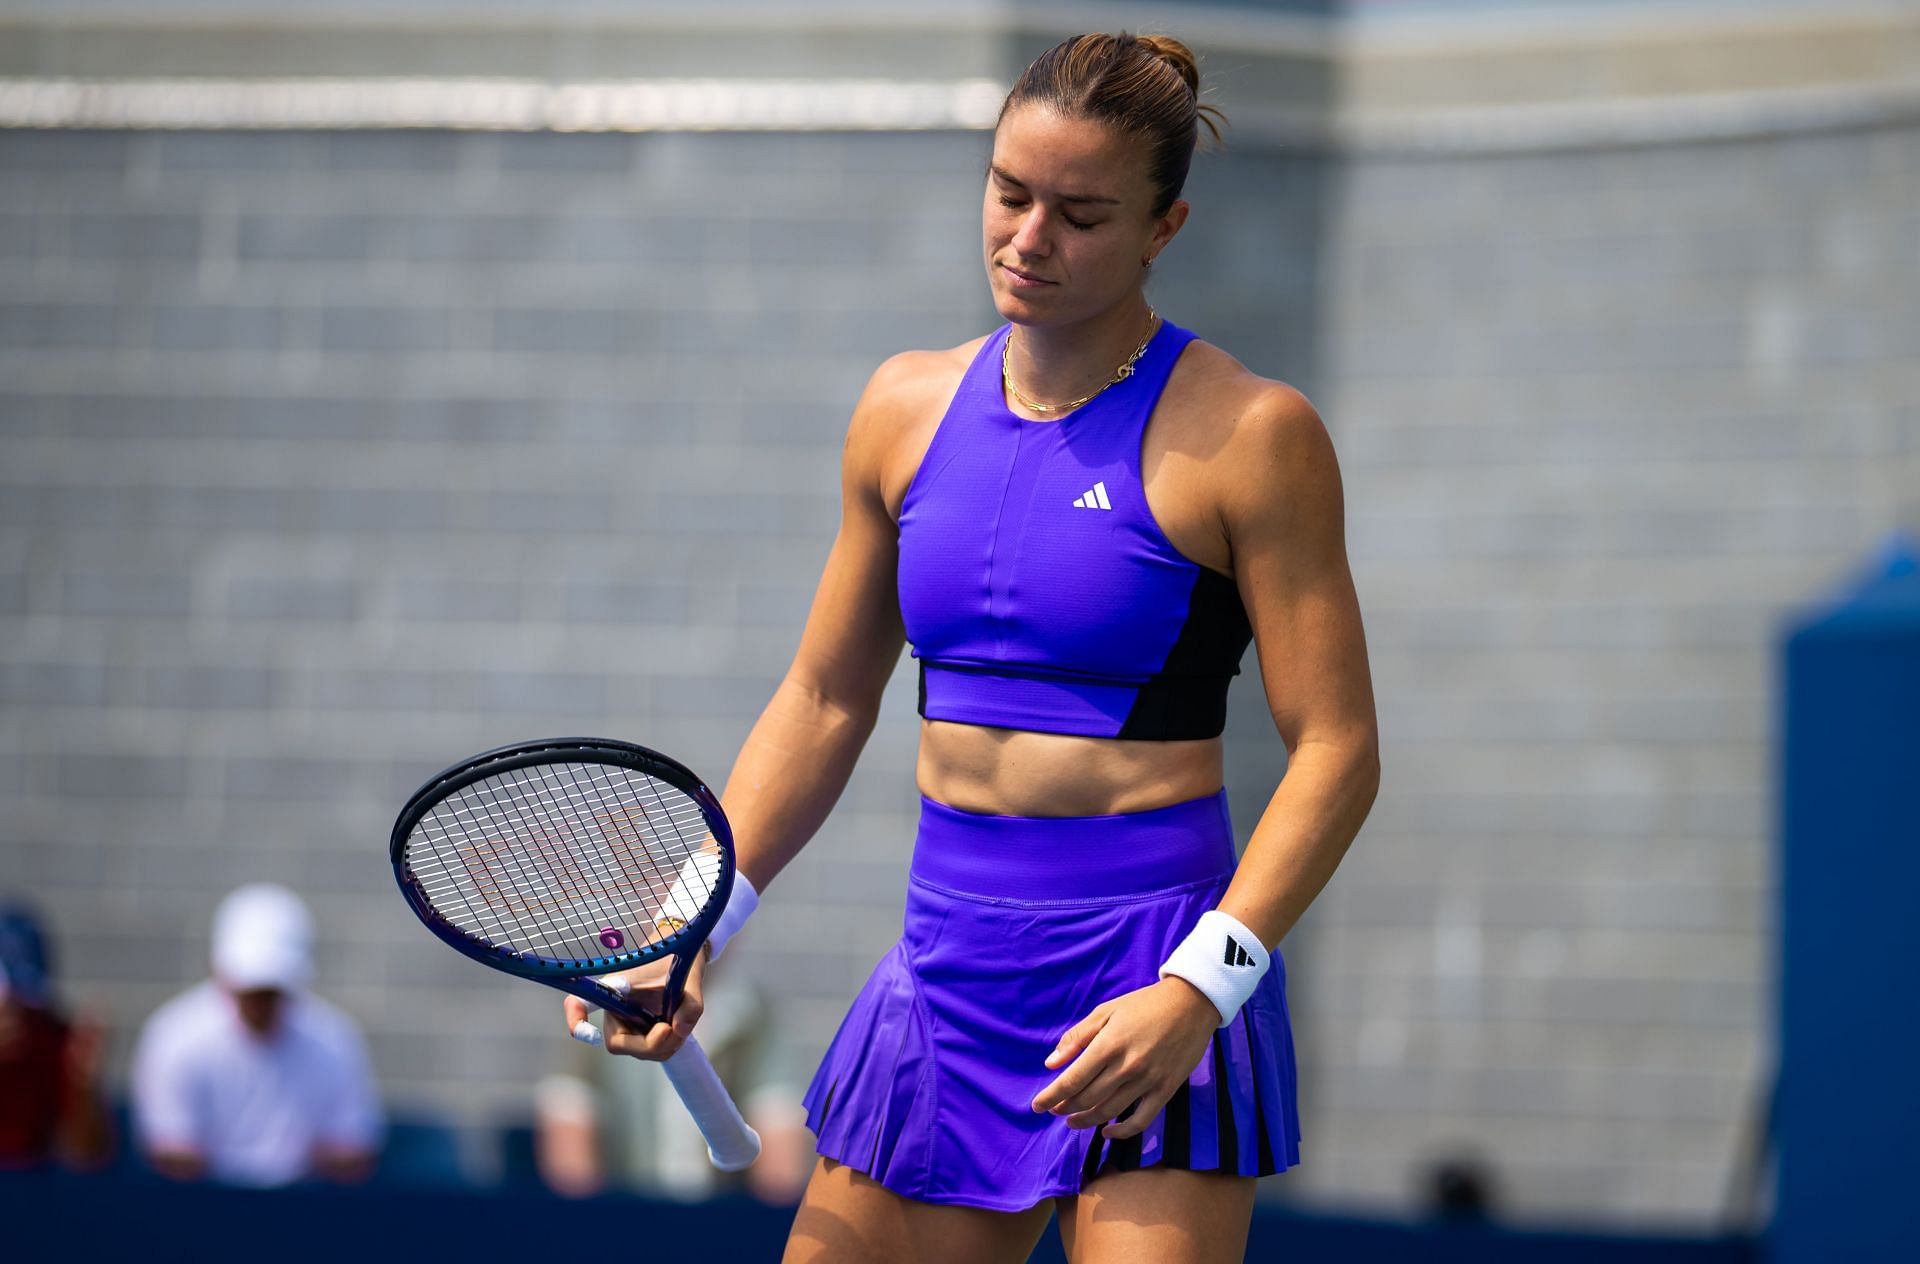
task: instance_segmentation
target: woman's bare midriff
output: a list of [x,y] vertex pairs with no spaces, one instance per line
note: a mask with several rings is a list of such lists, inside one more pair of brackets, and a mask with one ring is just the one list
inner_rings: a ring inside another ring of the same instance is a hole
[[1139,812],[1212,794],[1223,784],[1222,741],[1218,738],[1176,741],[1127,740],[1046,733],[922,719],[917,768],[918,789],[927,797],[964,811],[995,815],[1050,816],[1104,815]]

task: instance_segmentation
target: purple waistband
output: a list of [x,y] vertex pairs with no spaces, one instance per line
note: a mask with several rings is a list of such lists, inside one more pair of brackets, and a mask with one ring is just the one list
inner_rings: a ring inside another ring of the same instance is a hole
[[1236,856],[1225,788],[1214,794],[1137,813],[1089,816],[1035,817],[972,813],[921,796],[921,812],[911,867],[912,877],[947,889],[989,897],[1039,901],[1109,898],[1149,893],[1223,877],[1234,871]]

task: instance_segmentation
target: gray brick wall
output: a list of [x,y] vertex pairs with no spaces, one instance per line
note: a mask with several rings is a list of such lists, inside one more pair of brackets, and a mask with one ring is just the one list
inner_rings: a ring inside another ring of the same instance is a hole
[[1772,1054],[1774,641],[1784,614],[1834,583],[1883,532],[1920,522],[1920,419],[1913,410],[1920,325],[1914,207],[1920,204],[1920,132],[1907,129],[1577,154],[1360,160],[1344,166],[1327,217],[1320,399],[1343,453],[1356,575],[1363,594],[1385,739],[1386,787],[1367,830],[1303,930],[1312,954],[1300,976],[1312,1097],[1303,1185],[1330,1198],[1404,1206],[1419,1159],[1468,1144],[1490,1155],[1519,1214],[1710,1222],[1722,1206],[1738,1136]]
[[[897,348],[956,343],[990,324],[976,260],[981,135],[0,134],[0,877],[41,897],[58,924],[73,992],[114,1018],[118,1076],[133,1025],[204,966],[206,917],[226,884],[271,877],[308,892],[324,926],[321,987],[363,1020],[394,1103],[487,1121],[526,1110],[528,1082],[558,1057],[552,994],[508,983],[436,946],[400,907],[382,858],[392,814],[422,776],[483,744],[562,731],[610,732],[667,747],[718,780],[788,660],[837,516],[834,471],[847,411],[871,367]],[[1489,1153],[1517,1216],[1710,1220],[1770,1046],[1772,628],[1889,526],[1920,520],[1916,291],[1920,135],[1909,129],[1598,153],[1407,159],[1238,151],[1196,165],[1193,220],[1154,283],[1163,310],[1317,399],[1339,444],[1386,742],[1387,788],[1339,876],[1287,945],[1303,1062],[1307,1164],[1270,1191],[1399,1211],[1413,1204],[1420,1162],[1459,1144]],[[911,675],[903,665],[857,775],[823,833],[782,878],[734,961],[784,995],[806,1070],[896,929],[913,811]],[[1282,766],[1250,657],[1230,721],[1229,787],[1244,838]]]

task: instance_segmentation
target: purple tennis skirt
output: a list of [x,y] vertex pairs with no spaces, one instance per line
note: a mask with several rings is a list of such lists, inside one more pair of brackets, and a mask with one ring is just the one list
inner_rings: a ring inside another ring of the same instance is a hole
[[1156,1166],[1267,1176],[1299,1162],[1296,1070],[1280,954],[1234,1022],[1220,1030],[1186,1082],[1141,1135],[1116,1141],[1030,1108],[1031,1100],[1062,1071],[1043,1064],[1062,1033],[1101,1002],[1156,982],[1159,965],[1225,891],[1236,862],[1225,792],[1139,813],[1080,817],[1021,817],[969,813],[922,797],[902,935],[857,995],[803,1099],[820,1154],[860,1170],[905,1197],[1011,1211],[1077,1191],[1101,1172]]

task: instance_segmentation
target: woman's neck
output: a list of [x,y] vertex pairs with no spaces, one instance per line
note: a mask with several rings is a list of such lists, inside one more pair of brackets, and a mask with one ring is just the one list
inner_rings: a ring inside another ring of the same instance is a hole
[[1047,404],[1064,403],[1096,391],[1112,379],[1117,369],[1140,347],[1149,334],[1150,308],[1142,295],[1138,295],[1094,317],[1068,325],[1039,327],[1016,325],[1010,334],[1012,345],[1007,362],[1015,383],[1025,397]]

